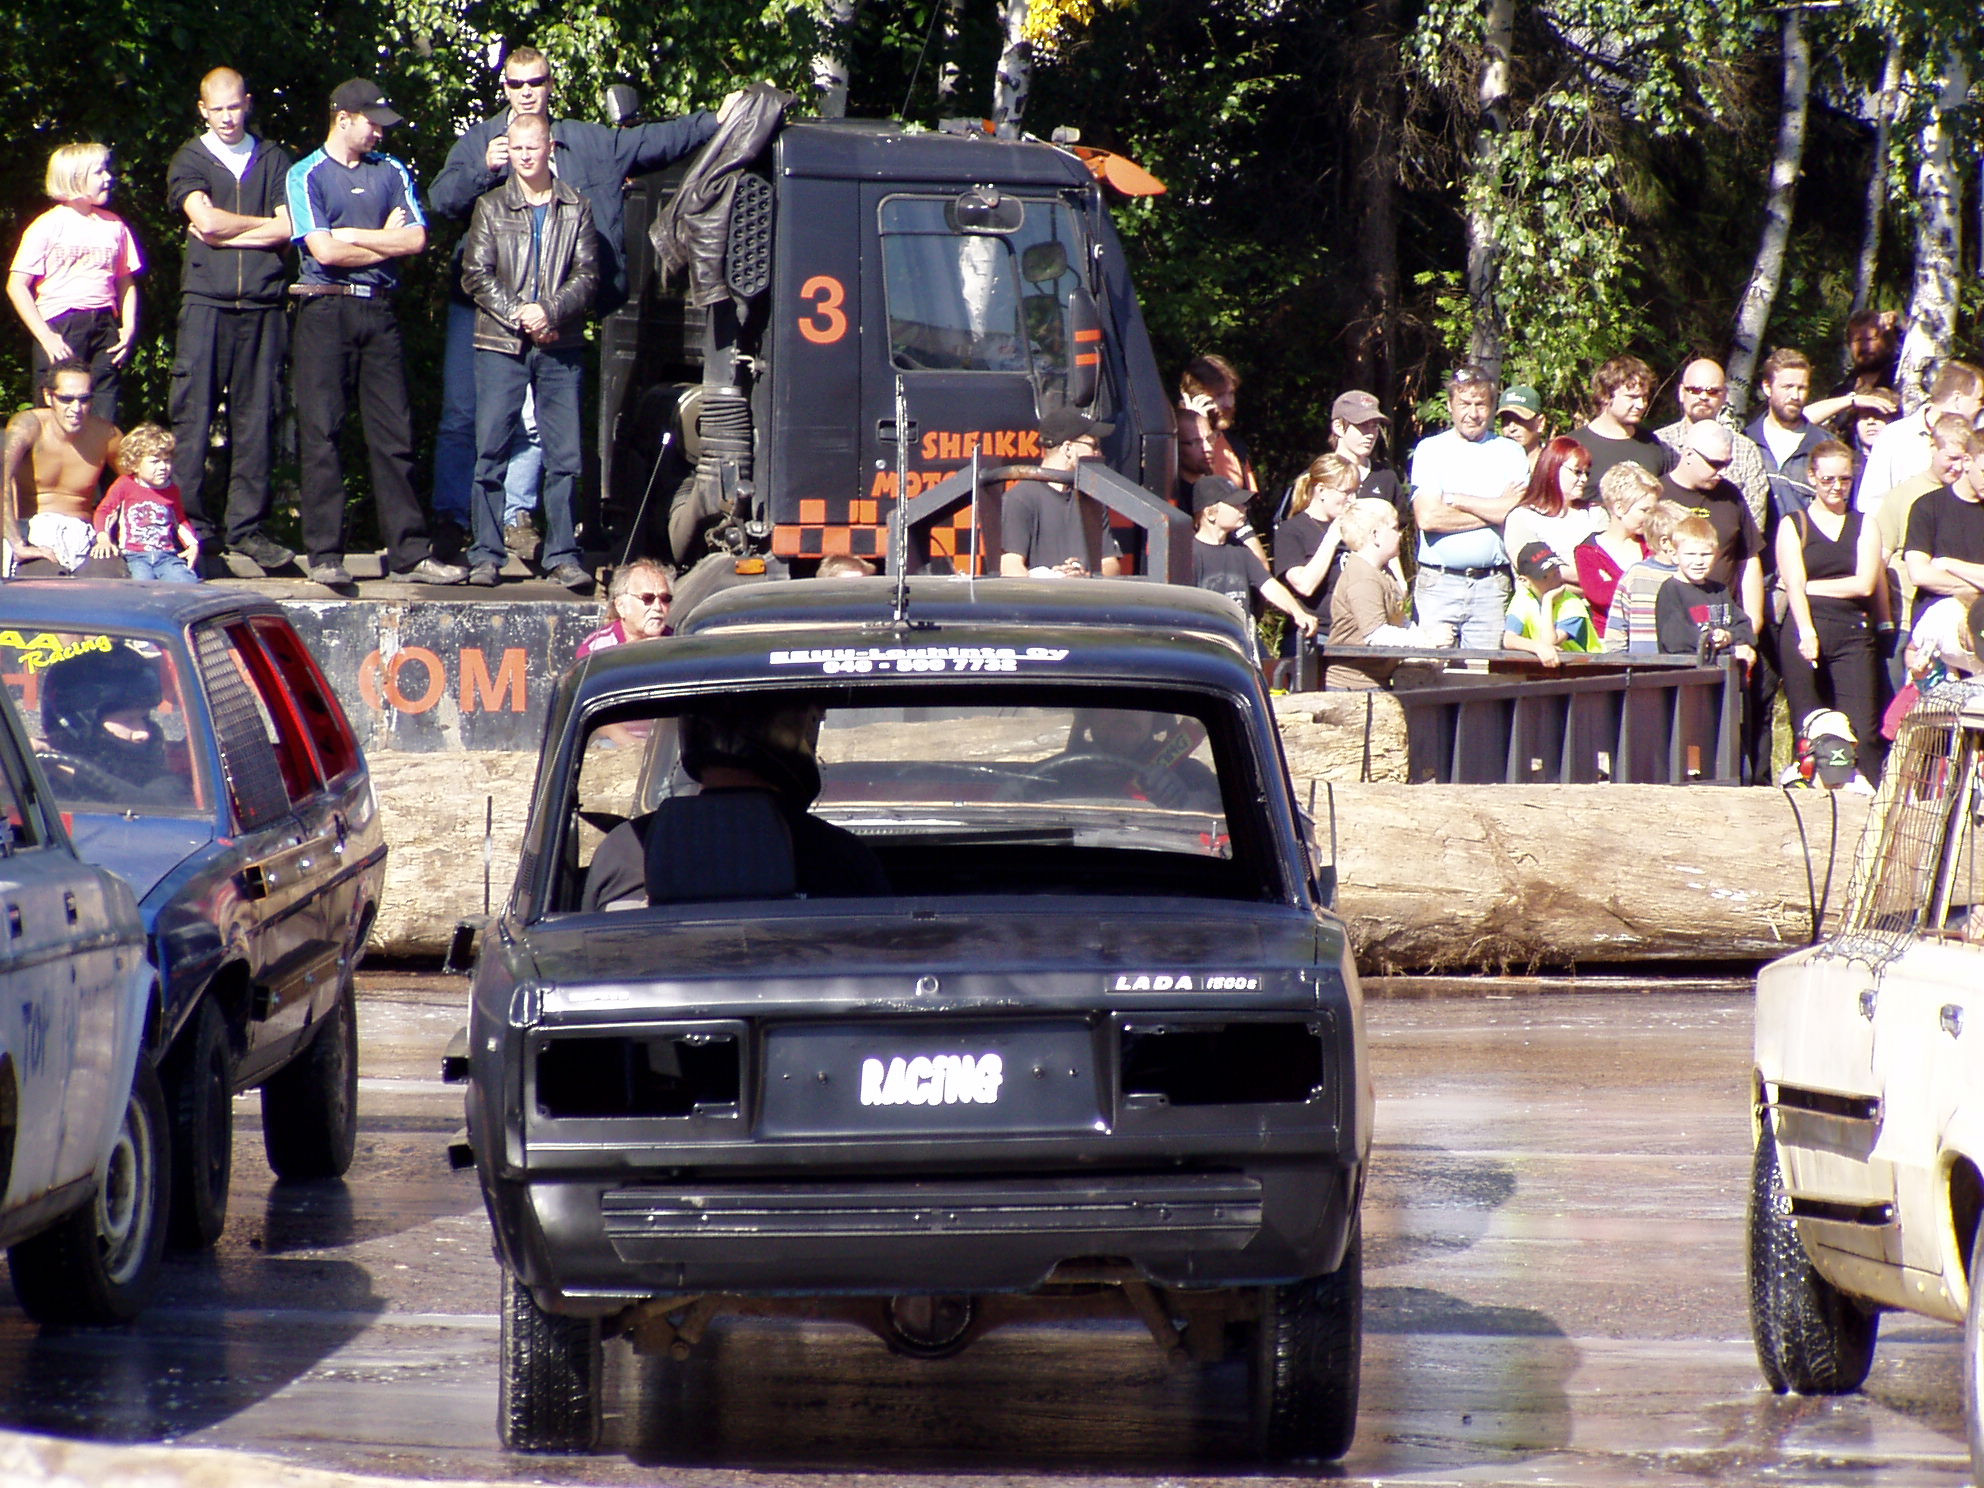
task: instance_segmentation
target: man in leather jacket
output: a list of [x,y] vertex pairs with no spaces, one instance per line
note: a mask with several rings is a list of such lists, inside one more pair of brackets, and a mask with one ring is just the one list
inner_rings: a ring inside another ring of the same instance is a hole
[[[627,177],[659,169],[701,147],[717,129],[717,115],[700,110],[680,117],[619,128],[564,117],[553,121],[553,174],[574,186],[592,209],[601,280],[593,313],[604,317],[627,298],[623,193]],[[466,219],[480,197],[503,182],[508,171],[506,132],[512,118],[533,113],[549,118],[554,79],[548,59],[534,47],[519,44],[507,54],[500,74],[505,108],[468,128],[449,152],[444,167],[428,188],[427,205],[438,218]],[[432,505],[439,520],[466,523],[476,427],[470,329],[474,310],[458,283],[448,311],[440,424],[436,436]],[[527,520],[528,490],[536,485],[535,451],[523,439],[509,452],[513,461],[511,506],[520,521]]]
[[577,486],[582,462],[580,397],[584,322],[600,288],[597,241],[590,204],[572,184],[551,174],[551,126],[543,114],[518,114],[507,129],[509,179],[477,200],[462,250],[462,286],[477,307],[474,325],[477,457],[471,507],[470,583],[493,587],[505,557],[502,504],[506,457],[520,424],[526,388],[532,391],[544,457],[545,573],[555,582],[582,592],[593,582],[582,564],[576,536]]

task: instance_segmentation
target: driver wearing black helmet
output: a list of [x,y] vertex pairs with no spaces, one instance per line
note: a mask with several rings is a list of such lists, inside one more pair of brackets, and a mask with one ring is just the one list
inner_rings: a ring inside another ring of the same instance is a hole
[[84,797],[116,803],[172,801],[183,792],[185,782],[171,771],[163,732],[154,711],[164,701],[157,665],[124,643],[114,643],[108,651],[87,651],[49,666],[41,682],[41,715],[45,746],[40,759],[59,795]]
[[587,872],[582,908],[587,911],[633,904],[797,895],[810,898],[886,895],[891,887],[874,851],[855,834],[810,814],[808,808],[822,789],[816,746],[823,712],[813,704],[751,702],[715,702],[679,720],[681,767],[702,787],[696,797],[666,799],[655,810],[617,825],[601,843]]

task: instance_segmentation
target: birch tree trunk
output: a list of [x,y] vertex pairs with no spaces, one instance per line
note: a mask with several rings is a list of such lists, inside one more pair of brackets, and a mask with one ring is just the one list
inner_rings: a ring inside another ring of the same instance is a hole
[[1739,301],[1727,376],[1730,406],[1739,418],[1747,408],[1751,384],[1780,283],[1790,233],[1795,190],[1802,167],[1810,88],[1810,59],[1802,14],[1796,8],[1785,11],[1783,41],[1783,97],[1777,147],[1772,166],[1764,227],[1751,279]]
[[1499,379],[1506,346],[1506,324],[1496,287],[1499,252],[1496,211],[1500,198],[1501,156],[1508,125],[1507,109],[1510,90],[1510,66],[1514,27],[1514,0],[1489,0],[1484,24],[1483,57],[1478,90],[1480,124],[1475,143],[1475,185],[1467,218],[1467,284],[1473,311],[1469,358]]
[[936,85],[936,93],[939,103],[947,106],[955,102],[961,71],[958,56],[960,41],[960,13],[962,0],[942,0],[939,32],[940,60]]
[[[1879,241],[1888,185],[1888,160],[1895,107],[1901,80],[1901,52],[1898,40],[1891,40],[1887,52],[1878,96],[1875,102],[1875,129],[1873,166],[1869,174],[1862,242],[1858,258],[1852,311],[1867,309],[1878,264]],[[1850,348],[1841,367],[1842,373],[1850,369]]]
[[859,0],[823,0],[821,9],[824,37],[822,50],[813,57],[811,67],[816,106],[821,117],[836,118],[845,117],[848,91],[847,45],[859,7]]
[[992,118],[1001,136],[1017,134],[1021,125],[1031,86],[1031,44],[1024,36],[1029,0],[999,0],[1004,40],[995,80]]
[[1959,254],[1958,183],[1955,171],[1948,115],[1963,104],[1969,85],[1967,65],[1953,44],[1947,54],[1942,88],[1921,131],[1916,186],[1915,272],[1897,379],[1905,407],[1911,411],[1925,399],[1929,372],[1950,353],[1954,338]]

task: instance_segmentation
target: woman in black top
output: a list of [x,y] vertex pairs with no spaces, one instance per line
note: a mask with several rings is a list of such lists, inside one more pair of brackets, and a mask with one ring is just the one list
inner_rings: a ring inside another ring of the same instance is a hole
[[1877,782],[1887,747],[1879,732],[1882,668],[1879,641],[1893,627],[1877,528],[1850,504],[1855,466],[1852,450],[1835,440],[1816,446],[1808,464],[1815,497],[1806,512],[1794,513],[1779,525],[1776,540],[1777,567],[1789,604],[1778,629],[1777,652],[1794,733],[1803,747],[1806,720],[1818,709],[1833,708],[1844,714],[1855,730],[1858,771],[1870,786]]

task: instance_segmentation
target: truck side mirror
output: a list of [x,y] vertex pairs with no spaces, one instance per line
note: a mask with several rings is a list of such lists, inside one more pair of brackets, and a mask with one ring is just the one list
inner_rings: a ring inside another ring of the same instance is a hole
[[1084,408],[1092,406],[1099,390],[1102,356],[1103,331],[1100,315],[1094,299],[1085,287],[1077,287],[1071,292],[1067,306],[1068,345],[1071,353],[1066,400],[1071,407]]
[[616,83],[606,88],[605,103],[607,116],[615,127],[625,127],[636,121],[640,109],[640,100],[637,92],[630,84]]

